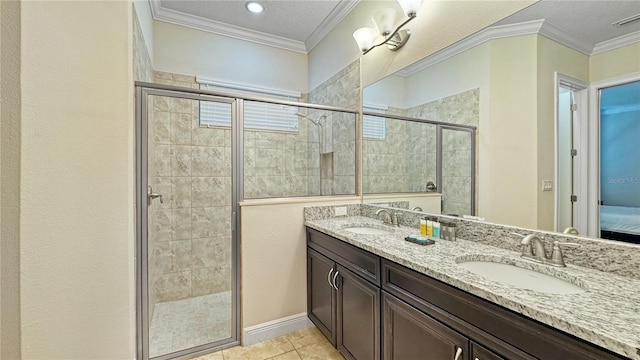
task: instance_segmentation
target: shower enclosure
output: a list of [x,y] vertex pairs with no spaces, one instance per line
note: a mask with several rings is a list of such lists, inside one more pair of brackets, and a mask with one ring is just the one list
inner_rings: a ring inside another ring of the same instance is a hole
[[356,194],[355,146],[356,112],[337,108],[264,98],[236,97],[220,92],[141,83],[136,85],[137,199],[138,359],[163,359],[187,357],[239,344],[240,330],[238,247],[239,202],[244,199],[340,194]]
[[[466,215],[475,215],[475,192],[476,160],[475,127],[388,114],[382,115],[371,112],[364,112],[365,120],[363,127],[363,194],[404,193],[426,193],[434,190],[442,195],[441,212],[445,214]],[[369,129],[366,120],[370,120],[375,125],[381,130]],[[429,189],[427,183],[434,183],[436,189]]]
[[206,350],[227,343],[232,343],[238,338],[237,319],[237,247],[235,221],[237,194],[233,183],[238,177],[232,170],[233,151],[231,145],[238,131],[232,125],[228,128],[212,128],[200,126],[200,107],[202,103],[213,104],[224,110],[229,124],[233,124],[237,105],[235,99],[149,88],[137,87],[138,112],[138,167],[139,205],[139,215],[138,234],[142,240],[139,244],[141,290],[139,298],[139,324],[143,327],[139,333],[139,352],[142,358],[168,358],[182,355],[186,351]]

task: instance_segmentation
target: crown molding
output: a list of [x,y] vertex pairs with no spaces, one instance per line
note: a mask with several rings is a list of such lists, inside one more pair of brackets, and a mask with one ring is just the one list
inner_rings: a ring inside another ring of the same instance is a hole
[[352,0],[350,1],[341,1],[338,5],[309,37],[305,42],[307,51],[308,52],[312,51],[320,42],[323,39],[352,11],[361,0]]
[[486,28],[431,55],[397,72],[398,75],[405,77],[409,76],[470,49],[481,44],[494,39],[533,34],[537,34],[544,24],[544,20],[535,20],[521,23],[497,26]]
[[632,33],[625,35],[606,41],[596,44],[593,49],[590,55],[594,55],[629,45],[640,42],[640,30]]
[[264,45],[283,49],[305,54],[308,52],[304,42],[288,39],[280,36],[270,35],[260,32],[192,15],[187,14],[162,7],[160,0],[150,0],[153,19],[187,27],[224,36],[252,42]]
[[555,25],[551,23],[547,20],[545,20],[539,34],[544,36],[554,41],[566,46],[579,52],[586,55],[590,55],[594,47],[591,44],[583,42],[569,35],[564,31]]
[[436,64],[490,40],[501,38],[533,34],[539,34],[581,53],[590,56],[625,46],[640,42],[640,31],[621,36],[592,46],[569,35],[558,27],[547,20],[537,20],[514,24],[489,27],[478,32],[405,68],[397,72],[398,75],[406,77]]

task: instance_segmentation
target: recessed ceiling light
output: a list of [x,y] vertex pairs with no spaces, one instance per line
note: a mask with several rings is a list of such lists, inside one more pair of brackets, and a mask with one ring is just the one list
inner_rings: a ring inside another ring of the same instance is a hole
[[254,13],[261,13],[264,9],[264,7],[260,4],[256,2],[250,1],[245,4],[246,9],[251,12]]

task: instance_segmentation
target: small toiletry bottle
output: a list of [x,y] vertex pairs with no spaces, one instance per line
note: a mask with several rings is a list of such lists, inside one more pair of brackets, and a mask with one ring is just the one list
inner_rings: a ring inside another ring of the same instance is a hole
[[439,239],[440,237],[441,231],[440,233],[441,228],[440,224],[438,221],[434,221],[433,224],[433,238]]
[[426,236],[428,237],[432,237],[433,235],[433,222],[431,218],[430,217],[426,217]]
[[426,218],[424,219],[420,219],[420,235],[423,236],[427,236],[427,223]]
[[453,223],[450,223],[448,227],[449,229],[449,240],[454,241],[456,241],[456,224],[452,222]]

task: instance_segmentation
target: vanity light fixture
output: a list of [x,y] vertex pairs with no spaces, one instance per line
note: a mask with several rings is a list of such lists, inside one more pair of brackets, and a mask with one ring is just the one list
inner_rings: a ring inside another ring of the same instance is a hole
[[246,3],[245,6],[248,11],[252,13],[257,14],[261,13],[264,9],[263,5],[262,5],[259,3],[254,1],[250,1]]
[[[396,10],[389,8],[385,8],[375,11],[372,17],[375,28],[369,27],[364,27],[356,30],[353,34],[359,48],[363,55],[377,47],[386,44],[389,50],[396,51],[405,45],[411,34],[409,29],[402,29],[406,24],[415,18],[423,0],[397,0],[407,18],[399,25],[394,30],[394,26],[396,15]],[[379,35],[385,39],[374,45],[374,42]]]

